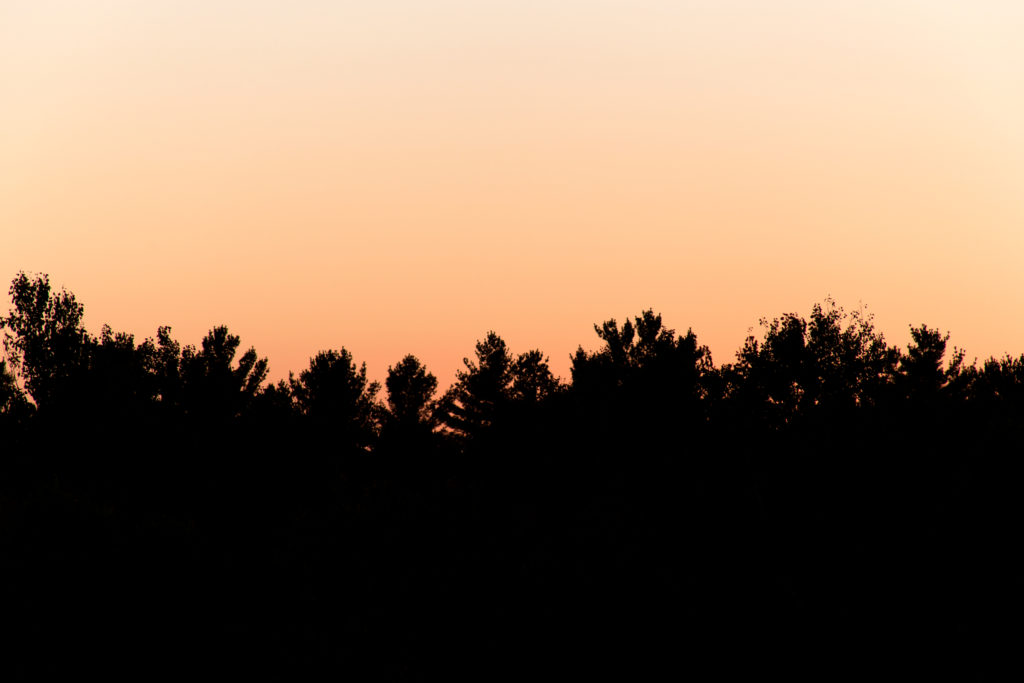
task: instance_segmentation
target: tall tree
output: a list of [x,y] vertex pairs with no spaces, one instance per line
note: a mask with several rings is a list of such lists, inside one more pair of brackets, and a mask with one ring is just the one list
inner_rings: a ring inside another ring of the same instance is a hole
[[511,391],[513,399],[518,402],[530,405],[541,403],[559,392],[563,387],[550,370],[549,359],[539,350],[531,350],[518,355],[513,366],[512,373],[513,377]]
[[585,405],[588,412],[609,425],[622,423],[631,425],[638,421],[652,422],[668,420],[673,425],[700,419],[700,400],[708,394],[710,387],[709,380],[714,370],[708,348],[699,344],[692,330],[681,336],[663,324],[662,317],[647,309],[632,320],[628,320],[620,327],[614,317],[593,328],[605,345],[597,351],[588,353],[580,347],[572,358],[572,391],[578,401]]
[[438,383],[436,377],[428,372],[416,356],[409,354],[393,367],[389,367],[385,385],[387,392],[387,414],[386,421],[389,425],[404,431],[417,429],[421,427],[432,429],[434,420],[433,409],[433,399]]
[[177,415],[183,407],[182,351],[181,346],[171,335],[172,329],[168,326],[159,326],[155,339],[147,338],[139,347],[139,352],[143,366],[154,388],[154,397],[164,415]]
[[25,385],[40,410],[50,410],[62,405],[67,406],[76,402],[76,394],[80,392],[84,373],[88,366],[90,348],[93,342],[81,324],[85,309],[68,290],[52,293],[48,275],[43,274],[32,277],[21,271],[13,280],[9,290],[14,305],[6,317],[0,317],[0,329],[4,329],[4,347],[9,361],[25,380]]
[[380,387],[378,382],[368,382],[365,362],[357,368],[349,351],[343,348],[339,351],[331,350],[321,351],[311,358],[309,368],[301,372],[297,378],[291,377],[291,390],[299,410],[320,433],[329,433],[341,448],[369,449],[376,436],[379,412],[375,399]]
[[729,392],[734,404],[746,417],[774,427],[792,424],[795,420],[809,416],[830,419],[853,409],[877,404],[893,384],[899,351],[889,346],[882,335],[875,330],[871,316],[858,311],[848,314],[830,299],[813,307],[809,321],[792,312],[770,321],[762,318],[763,337],[759,339],[750,334],[737,355],[737,362],[723,369],[729,381]]
[[912,339],[905,354],[900,358],[900,370],[906,382],[908,394],[914,398],[922,399],[936,395],[959,373],[963,358],[962,352],[956,350],[948,368],[943,366],[949,334],[942,334],[938,329],[931,329],[925,324],[918,327],[911,326],[910,330]]
[[[535,407],[559,391],[560,385],[550,370],[547,357],[539,350],[532,350],[513,356],[504,340],[493,331],[489,331],[483,340],[476,341],[475,360],[463,359],[464,369],[456,372],[456,381],[438,403],[437,412],[439,421],[460,438],[479,436],[490,429],[513,409]],[[527,419],[521,412],[517,412],[518,419]]]
[[467,358],[462,359],[465,369],[456,372],[456,381],[442,398],[438,406],[438,416],[441,422],[456,434],[466,437],[478,434],[492,425],[496,417],[504,408],[511,398],[511,388],[513,380],[513,359],[504,340],[493,331],[489,331],[484,339],[477,342],[475,348],[475,362]]
[[266,358],[259,358],[254,348],[247,349],[235,365],[235,357],[240,344],[240,338],[229,333],[227,326],[219,326],[212,329],[204,338],[199,351],[189,345],[182,351],[181,362],[185,410],[198,418],[219,420],[233,418],[241,415],[257,394],[268,373],[268,362]]
[[428,371],[414,355],[407,355],[393,367],[389,367],[385,385],[387,392],[386,403],[382,413],[379,451],[394,463],[400,463],[401,471],[415,472],[430,462],[423,457],[435,451],[440,444],[439,435],[434,432],[437,422],[434,397],[438,383],[436,377]]

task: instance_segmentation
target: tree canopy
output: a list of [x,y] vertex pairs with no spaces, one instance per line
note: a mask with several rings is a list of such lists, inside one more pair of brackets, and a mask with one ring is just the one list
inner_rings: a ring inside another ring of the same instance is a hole
[[574,674],[584,662],[618,654],[632,677],[645,661],[658,673],[681,667],[680,646],[700,650],[717,639],[740,651],[752,641],[784,648],[881,633],[902,645],[910,632],[929,642],[950,634],[984,635],[1016,580],[1005,549],[1019,514],[1020,444],[1024,442],[1024,355],[968,362],[946,333],[926,324],[911,326],[906,347],[889,343],[863,308],[847,312],[828,298],[805,315],[793,312],[761,320],[730,362],[718,366],[692,329],[678,334],[652,309],[595,324],[596,348],[573,353],[568,382],[555,377],[542,350],[514,353],[494,330],[480,338],[447,388],[414,354],[397,359],[380,386],[345,346],[318,351],[298,374],[270,383],[268,361],[221,324],[194,344],[178,342],[166,325],[142,340],[104,325],[96,336],[84,329],[84,308],[69,291],[53,292],[48,276],[20,274],[12,281],[0,370],[0,568],[8,587],[4,614],[21,628],[33,674],[60,657],[76,666],[90,653],[139,653],[135,670],[189,656],[182,633],[238,664],[278,660],[283,674],[335,672],[396,680],[448,675],[452,662],[479,655],[473,676],[519,660],[534,673],[560,652]]

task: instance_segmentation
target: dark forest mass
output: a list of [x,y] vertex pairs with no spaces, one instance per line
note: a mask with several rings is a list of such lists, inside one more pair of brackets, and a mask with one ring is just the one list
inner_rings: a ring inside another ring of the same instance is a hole
[[[494,331],[481,338],[449,390],[439,395],[437,379],[411,354],[397,361],[380,387],[345,348],[317,352],[306,369],[277,384],[266,382],[268,362],[225,327],[214,327],[198,346],[182,346],[165,326],[143,342],[105,326],[96,338],[82,326],[83,307],[69,291],[52,292],[47,277],[21,274],[11,284],[12,307],[1,322],[6,360],[0,363],[0,567],[5,618],[13,628],[7,669],[31,673],[126,666],[137,673],[189,670],[344,674],[393,680],[468,673],[485,679],[520,671],[532,676],[577,675],[590,670],[694,672],[710,651],[725,647],[717,672],[764,667],[752,648],[765,645],[778,658],[808,665],[808,653],[834,647],[870,652],[998,637],[1011,587],[1020,584],[1012,549],[1018,542],[1020,450],[1024,412],[1024,356],[968,363],[937,329],[913,326],[907,349],[889,345],[867,315],[824,302],[809,313],[765,320],[730,362],[716,366],[693,332],[677,334],[653,311],[596,325],[601,350],[574,353],[569,381],[555,379],[541,350],[514,353]],[[830,666],[845,671],[857,659],[835,658]]]

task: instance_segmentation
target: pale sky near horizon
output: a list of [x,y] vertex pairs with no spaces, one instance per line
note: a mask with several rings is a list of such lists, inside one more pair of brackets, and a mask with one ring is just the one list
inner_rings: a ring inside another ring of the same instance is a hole
[[939,326],[972,358],[1024,352],[1024,7],[1020,0],[378,0],[361,2],[218,0],[0,0],[0,278],[7,282],[20,270],[45,272],[84,302],[91,332],[106,323],[144,338],[166,323],[182,343],[197,343],[212,325],[223,323],[269,359],[274,379],[304,368],[316,350],[346,346],[377,380],[406,353],[416,353],[446,386],[476,340],[493,328],[517,351],[541,347],[563,377],[575,346],[597,347],[592,324],[653,308],[681,332],[691,326],[719,364],[729,361],[759,317],[801,312],[830,295],[849,310],[864,303],[891,342],[906,345],[909,323]]

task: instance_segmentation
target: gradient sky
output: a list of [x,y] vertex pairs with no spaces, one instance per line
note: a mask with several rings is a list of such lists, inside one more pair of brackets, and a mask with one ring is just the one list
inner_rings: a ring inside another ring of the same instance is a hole
[[416,353],[446,385],[477,339],[493,328],[517,351],[541,347],[564,377],[575,346],[596,347],[592,323],[654,307],[677,330],[692,327],[720,363],[729,361],[759,317],[809,309],[830,294],[849,310],[864,302],[890,340],[905,346],[910,322],[940,326],[972,357],[1024,352],[1024,7],[1020,0],[377,0],[370,1],[2,0],[0,4],[0,277],[7,283],[18,270],[45,272],[79,296],[94,334],[104,322],[144,338],[166,323],[182,343],[197,343],[211,326],[223,322],[270,360],[273,378],[302,369],[317,349],[348,347],[377,379],[406,352]]

